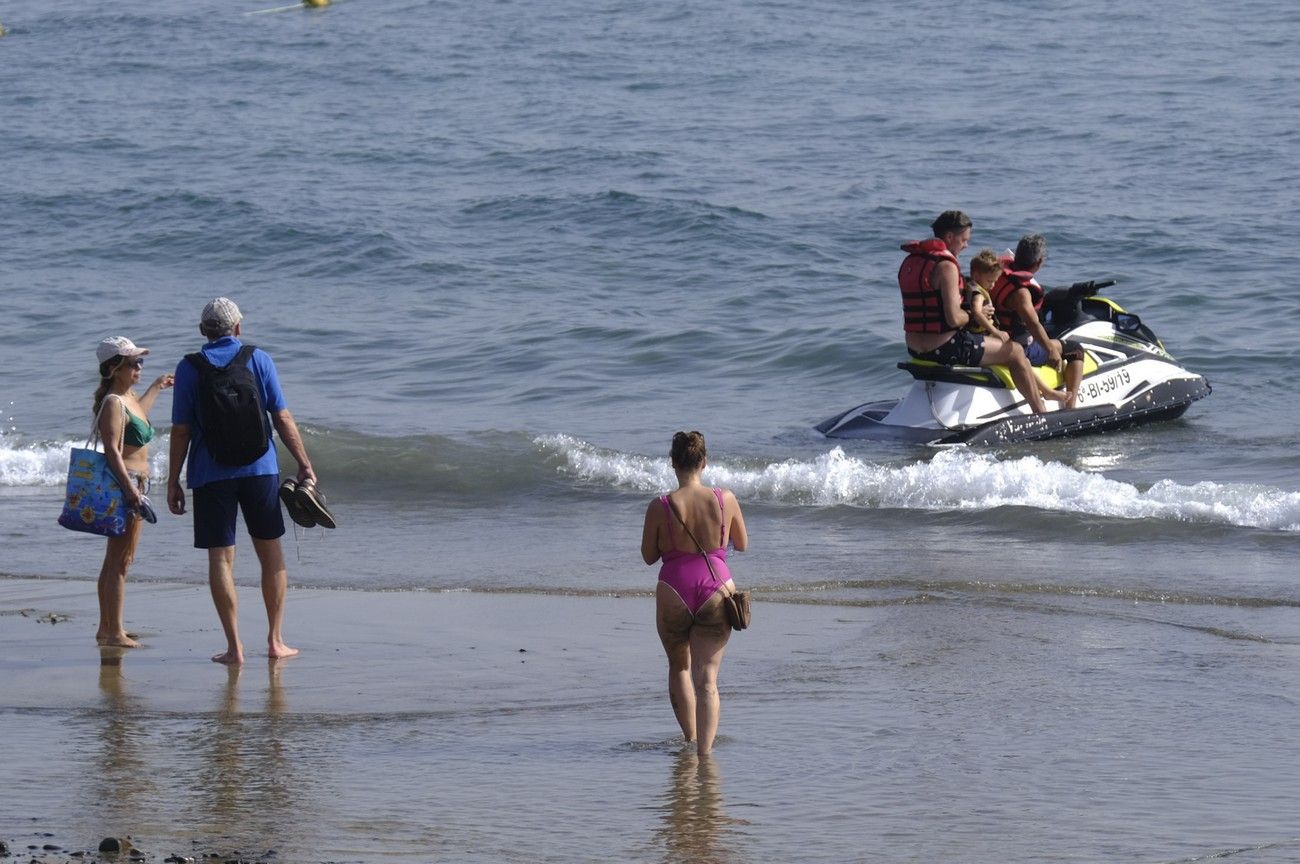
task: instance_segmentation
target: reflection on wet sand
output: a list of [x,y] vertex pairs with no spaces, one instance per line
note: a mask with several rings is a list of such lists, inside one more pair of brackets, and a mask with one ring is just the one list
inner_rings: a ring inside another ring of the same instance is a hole
[[99,688],[102,698],[103,724],[98,733],[100,745],[98,763],[93,782],[98,787],[96,798],[104,806],[109,821],[133,825],[143,802],[139,799],[148,799],[156,789],[147,752],[148,727],[140,717],[144,706],[138,696],[131,694],[123,670],[122,661],[128,649],[114,646],[100,646]]
[[244,710],[241,704],[241,676],[250,674],[245,666],[228,666],[219,694],[219,703],[210,725],[201,719],[195,735],[200,758],[198,812],[192,815],[194,825],[201,825],[214,836],[242,838],[246,842],[280,845],[287,831],[304,817],[297,804],[301,794],[287,751],[290,725],[282,682],[284,663],[270,662],[262,713]]
[[662,823],[655,835],[663,849],[662,860],[667,864],[690,862],[701,864],[723,864],[745,858],[734,846],[739,838],[731,826],[745,824],[743,820],[733,819],[724,813],[720,772],[717,761],[712,756],[698,757],[693,748],[681,752],[677,757],[673,770],[671,787],[664,795]]

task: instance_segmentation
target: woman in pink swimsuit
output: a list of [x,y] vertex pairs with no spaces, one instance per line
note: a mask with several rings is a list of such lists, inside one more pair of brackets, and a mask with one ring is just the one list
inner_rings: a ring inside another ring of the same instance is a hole
[[[747,534],[739,503],[729,490],[706,488],[699,479],[707,461],[704,438],[698,431],[675,433],[671,446],[671,463],[679,481],[677,490],[651,501],[645,516],[642,544],[642,557],[648,565],[663,559],[656,591],[657,629],[669,661],[669,699],[687,742],[695,741],[699,755],[709,754],[717,731],[720,707],[717,679],[724,650],[730,634],[719,589],[724,585],[734,591],[726,561],[728,540],[737,552],[747,549]],[[690,535],[698,539],[710,559],[708,563]]]

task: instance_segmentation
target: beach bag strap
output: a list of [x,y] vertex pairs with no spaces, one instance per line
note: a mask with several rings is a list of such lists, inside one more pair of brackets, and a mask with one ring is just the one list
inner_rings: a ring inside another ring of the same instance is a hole
[[92,422],[91,434],[86,443],[86,449],[97,449],[100,439],[100,421],[102,413],[107,406],[110,398],[115,400],[121,405],[123,413],[123,425],[119,437],[119,452],[124,445],[126,415],[127,411],[124,400],[115,394],[106,394]]
[[[728,622],[732,629],[739,631],[748,628],[751,618],[751,604],[749,591],[735,592],[728,588],[724,582],[720,585],[724,592],[723,605]],[[664,496],[669,508],[702,555],[714,581],[718,582],[710,557],[688,527],[668,496]]]

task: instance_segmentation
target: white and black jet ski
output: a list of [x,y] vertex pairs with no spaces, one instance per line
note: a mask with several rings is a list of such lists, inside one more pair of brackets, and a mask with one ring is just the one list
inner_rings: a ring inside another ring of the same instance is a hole
[[[1006,367],[983,368],[945,365],[912,359],[897,365],[915,378],[903,399],[869,402],[817,424],[816,429],[831,438],[897,440],[934,444],[1010,443],[1109,430],[1135,424],[1167,420],[1180,417],[1193,402],[1209,395],[1212,389],[1204,377],[1182,367],[1143,321],[1095,292],[1116,283],[1112,280],[1083,282],[1049,291],[1043,303],[1043,323],[1050,337],[1077,341],[1085,349],[1084,372],[1075,408],[1066,410],[1047,400],[1047,412],[1036,416],[1015,386]],[[1051,367],[1036,367],[1035,372],[1052,388],[1062,387],[1060,375]]]

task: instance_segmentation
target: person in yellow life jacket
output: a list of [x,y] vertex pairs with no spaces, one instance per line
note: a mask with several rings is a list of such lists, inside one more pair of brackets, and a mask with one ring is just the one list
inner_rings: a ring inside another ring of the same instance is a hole
[[1012,339],[1023,347],[1030,363],[1035,366],[1047,365],[1063,373],[1067,396],[1063,408],[1074,408],[1077,399],[1083,366],[1083,349],[1077,342],[1069,341],[1064,343],[1048,336],[1039,317],[1044,298],[1044,291],[1034,277],[1045,261],[1047,246],[1046,238],[1040,234],[1028,234],[1021,237],[1013,257],[1002,259],[1003,271],[996,281],[991,293],[999,325],[1011,335]]
[[950,210],[939,215],[931,225],[934,238],[902,244],[901,248],[908,254],[900,267],[898,278],[903,304],[905,340],[910,355],[915,358],[947,365],[986,366],[1007,365],[1017,387],[1035,413],[1043,413],[1044,407],[1036,385],[1037,380],[1021,346],[1013,341],[988,334],[976,334],[965,329],[971,317],[962,307],[963,281],[957,256],[969,243],[972,227],[971,219],[962,211]]
[[970,274],[965,283],[966,296],[965,305],[969,311],[971,320],[967,327],[969,331],[978,334],[989,334],[1005,341],[1010,341],[1010,335],[997,327],[990,291],[1002,270],[1002,265],[996,254],[989,249],[982,249],[970,262]]
[[[970,261],[970,275],[966,281],[966,302],[972,320],[967,328],[970,332],[989,334],[1010,342],[1011,336],[997,325],[996,312],[990,294],[1003,270],[1002,260],[991,249],[983,249]],[[1070,399],[1069,391],[1050,388],[1035,375],[1038,391],[1041,397],[1066,404]]]

